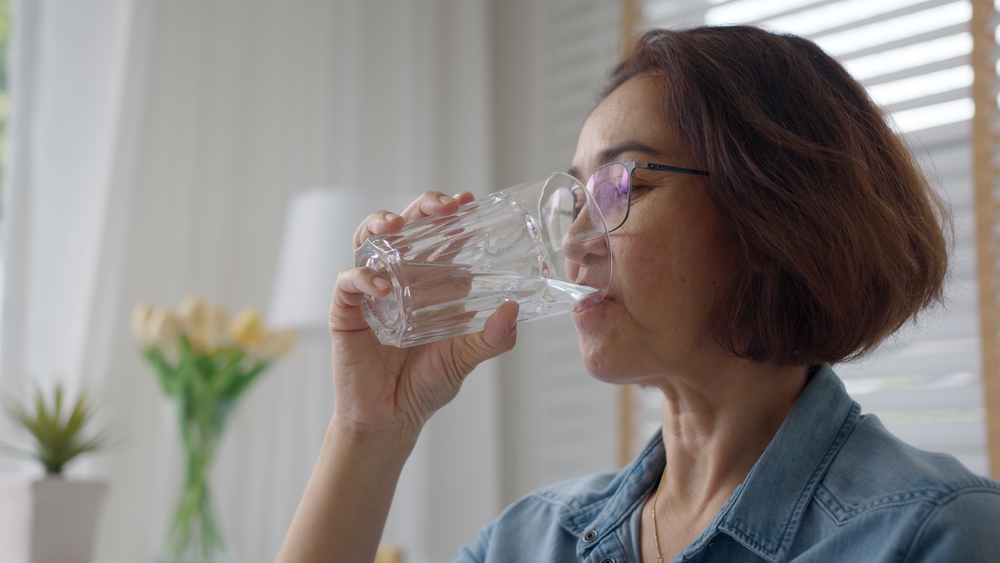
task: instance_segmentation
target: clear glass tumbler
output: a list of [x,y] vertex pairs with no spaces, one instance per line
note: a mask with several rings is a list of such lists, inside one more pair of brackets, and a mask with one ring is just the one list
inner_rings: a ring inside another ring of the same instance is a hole
[[612,258],[603,219],[581,182],[566,173],[554,173],[543,179],[502,190],[460,207],[455,214],[443,217],[428,217],[408,224],[398,233],[370,237],[356,252],[356,265],[371,267],[392,283],[392,292],[384,298],[365,297],[362,306],[366,320],[382,344],[406,347],[481,331],[488,316],[505,301],[516,300],[520,305],[519,322],[571,311],[583,303],[600,298],[611,282]]

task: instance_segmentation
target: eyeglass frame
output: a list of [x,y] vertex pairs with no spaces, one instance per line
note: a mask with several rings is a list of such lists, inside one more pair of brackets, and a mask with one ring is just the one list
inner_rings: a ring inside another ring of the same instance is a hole
[[[711,176],[708,171],[678,167],[667,165],[651,163],[643,163],[632,161],[616,161],[604,164],[595,169],[584,184],[585,187],[590,184],[591,180],[598,171],[605,167],[618,164],[624,166],[628,174],[629,182],[628,196],[626,204],[626,211],[620,223],[613,228],[604,231],[609,234],[624,225],[630,213],[634,178],[634,172],[637,168],[655,171],[660,171],[703,176]],[[603,212],[598,206],[598,211],[600,211],[603,219]],[[594,194],[587,190],[592,198]]]

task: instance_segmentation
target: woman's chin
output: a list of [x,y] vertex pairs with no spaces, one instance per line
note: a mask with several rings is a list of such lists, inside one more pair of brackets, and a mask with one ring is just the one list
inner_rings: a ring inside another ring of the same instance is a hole
[[612,353],[605,350],[597,349],[587,346],[582,336],[581,338],[581,353],[585,369],[596,380],[612,384],[622,384],[629,383],[627,375],[628,371],[623,369],[624,363]]

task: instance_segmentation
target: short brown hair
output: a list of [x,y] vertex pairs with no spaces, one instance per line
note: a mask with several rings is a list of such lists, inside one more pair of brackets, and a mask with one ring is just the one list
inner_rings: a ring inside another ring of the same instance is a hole
[[726,26],[672,30],[656,29],[644,32],[610,76],[601,98],[637,74],[651,76],[662,89],[664,120],[687,140],[695,163],[711,172],[707,182],[713,199],[740,245],[742,260],[714,316],[715,337],[734,354],[757,361],[799,365],[855,359],[865,355],[924,308],[941,300],[948,250],[943,230],[949,219],[944,205],[929,185],[906,146],[888,126],[883,113],[842,66],[809,40],[746,26]]

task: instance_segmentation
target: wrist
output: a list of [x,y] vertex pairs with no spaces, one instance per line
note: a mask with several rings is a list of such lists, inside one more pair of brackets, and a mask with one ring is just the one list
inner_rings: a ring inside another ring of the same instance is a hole
[[341,416],[335,411],[333,418],[328,426],[326,439],[351,449],[359,449],[376,448],[386,453],[395,452],[403,453],[407,457],[414,447],[422,429],[422,425],[397,425],[389,427],[377,427],[361,424]]

